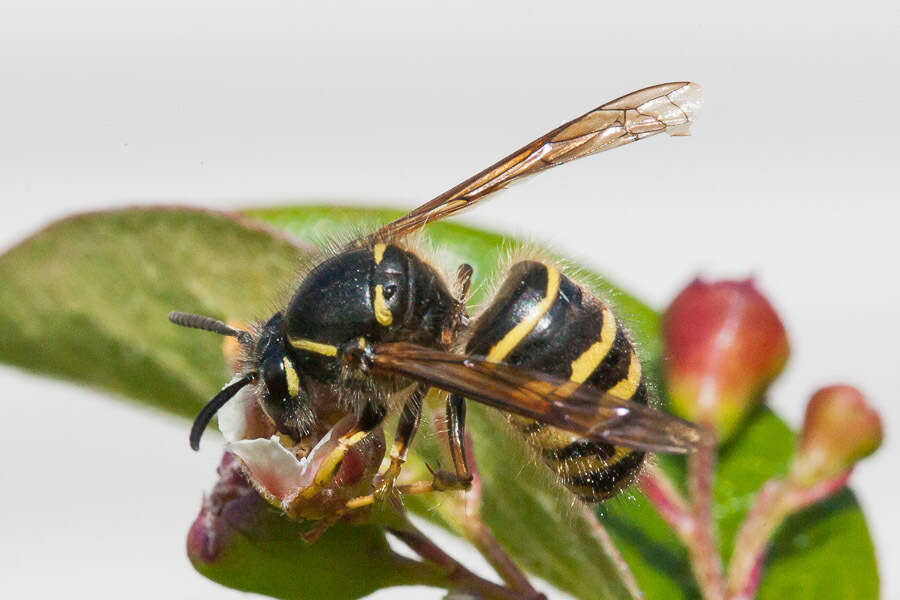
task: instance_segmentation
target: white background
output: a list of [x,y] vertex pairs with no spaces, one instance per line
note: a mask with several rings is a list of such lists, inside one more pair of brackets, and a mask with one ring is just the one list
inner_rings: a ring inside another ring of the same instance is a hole
[[[791,424],[798,425],[807,396],[819,384],[842,380],[861,385],[884,416],[888,439],[879,454],[860,466],[852,481],[870,520],[880,556],[885,598],[900,597],[898,489],[898,309],[897,238],[898,34],[897,3],[875,1],[614,3],[342,2],[340,11],[323,2],[5,1],[0,8],[0,247],[7,248],[49,220],[84,209],[147,202],[186,202],[222,208],[314,198],[412,207],[559,123],[618,95],[654,83],[687,78],[704,84],[707,99],[691,138],[650,140],[544,174],[465,216],[462,220],[536,238],[588,262],[660,308],[697,273],[730,277],[754,276],[788,323],[794,349],[790,365],[771,393],[771,403]],[[185,423],[162,419],[95,394],[2,368],[3,433],[0,437],[0,589],[5,597],[159,598],[239,597],[193,573],[183,554],[184,534],[211,479],[219,448],[210,442],[199,456],[187,451]],[[438,598],[439,592],[418,590],[409,596]]]

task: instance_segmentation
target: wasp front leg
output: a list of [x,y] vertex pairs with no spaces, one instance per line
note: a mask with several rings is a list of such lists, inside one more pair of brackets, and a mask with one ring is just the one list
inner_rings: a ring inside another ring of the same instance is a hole
[[418,429],[421,419],[423,401],[429,389],[426,384],[419,384],[415,388],[405,404],[400,416],[396,433],[390,456],[390,465],[380,477],[374,492],[374,500],[379,501],[386,499],[393,491],[395,482],[401,471],[403,465],[406,461],[409,447]]
[[[432,471],[433,476],[432,487],[436,490],[468,489],[471,485],[472,477],[467,460],[464,447],[466,406],[464,397],[457,394],[450,394],[447,399],[446,408],[446,421],[449,449],[455,472],[451,473],[442,470]],[[469,265],[464,263],[458,269],[455,287],[460,307],[460,314],[450,335],[454,342],[459,333],[459,329],[468,324],[468,316],[465,310],[465,306],[468,299],[473,272],[473,268]]]
[[432,488],[437,491],[454,490],[466,490],[471,487],[473,476],[468,464],[465,448],[465,423],[466,411],[465,398],[457,394],[449,394],[446,405],[446,420],[449,450],[454,467],[453,473],[441,470],[433,471]]

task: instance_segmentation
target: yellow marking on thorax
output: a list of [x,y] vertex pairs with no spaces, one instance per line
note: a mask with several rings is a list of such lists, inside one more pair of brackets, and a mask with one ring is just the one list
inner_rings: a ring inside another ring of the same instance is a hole
[[531,313],[518,323],[496,344],[490,350],[486,358],[486,362],[497,363],[503,360],[533,329],[541,318],[545,315],[557,298],[560,281],[560,273],[554,268],[546,265],[547,273],[547,285],[546,294],[539,304],[532,309]]
[[296,339],[289,339],[289,342],[294,348],[311,352],[327,356],[337,356],[337,347],[333,345],[316,342],[302,338]]
[[627,376],[621,380],[614,386],[608,390],[608,394],[627,400],[633,396],[639,386],[641,378],[641,364],[636,354],[632,351],[630,357],[630,361]]
[[380,264],[383,258],[384,253],[386,249],[386,245],[383,243],[376,243],[373,249],[374,258],[376,265]]
[[288,392],[292,398],[299,396],[300,389],[299,382],[299,378],[288,357],[286,356],[282,360],[284,368]]
[[377,322],[383,326],[388,326],[392,324],[393,320],[393,315],[385,300],[383,292],[383,286],[379,284],[375,286],[374,312]]
[[604,306],[602,310],[602,326],[599,340],[592,345],[571,363],[571,371],[570,380],[581,384],[589,377],[610,351],[616,337],[617,327],[615,318],[612,312],[608,307]]

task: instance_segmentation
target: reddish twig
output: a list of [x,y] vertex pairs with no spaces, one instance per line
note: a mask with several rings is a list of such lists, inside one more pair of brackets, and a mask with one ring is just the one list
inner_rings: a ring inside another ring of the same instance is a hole
[[640,488],[660,515],[679,536],[683,538],[690,535],[694,526],[693,519],[686,501],[669,478],[657,466],[653,465],[647,468],[639,481]]
[[693,571],[704,600],[724,600],[726,590],[724,571],[713,533],[712,500],[712,488],[716,457],[716,444],[709,429],[703,443],[688,458],[688,484],[690,496],[689,502],[682,496],[668,477],[658,468],[650,467],[641,478],[640,483],[642,489],[659,514],[672,528],[683,542],[689,553]]
[[693,518],[693,527],[690,535],[686,539],[693,570],[705,600],[722,600],[725,596],[725,584],[724,571],[720,555],[716,546],[713,531],[712,498],[712,490],[717,450],[711,429],[707,429],[709,435],[687,459],[688,474],[688,484],[691,502],[691,511]]
[[735,541],[735,550],[729,565],[727,592],[729,600],[750,600],[755,596],[759,586],[763,567],[773,534],[787,516],[831,496],[844,487],[849,479],[852,469],[808,488],[797,487],[788,481],[777,479],[770,480],[762,487],[738,532]]

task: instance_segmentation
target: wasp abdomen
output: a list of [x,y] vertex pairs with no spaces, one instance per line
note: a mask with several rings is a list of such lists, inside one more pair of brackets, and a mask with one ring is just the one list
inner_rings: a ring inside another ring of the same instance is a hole
[[[647,388],[642,378],[640,362],[626,333],[606,304],[579,286],[552,266],[534,261],[524,261],[514,265],[492,302],[476,321],[466,348],[467,353],[486,356],[490,361],[507,363],[568,379],[574,389],[580,385],[591,385],[625,400],[647,403]],[[522,417],[510,416],[510,421],[527,439],[571,491],[585,501],[595,502],[611,497],[632,482],[644,460],[643,452],[586,439],[570,432]]]

